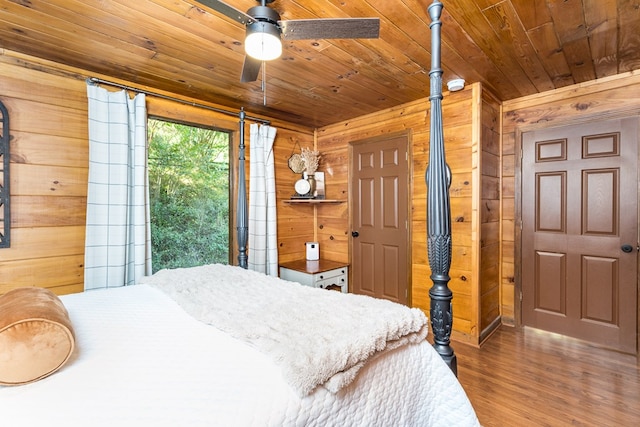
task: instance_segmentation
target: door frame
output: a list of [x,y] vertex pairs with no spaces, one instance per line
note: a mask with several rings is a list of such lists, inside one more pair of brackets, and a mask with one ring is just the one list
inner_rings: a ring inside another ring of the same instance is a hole
[[[414,187],[413,182],[413,176],[412,133],[410,129],[405,131],[387,133],[383,135],[354,140],[348,142],[348,182],[347,186],[348,220],[349,231],[348,234],[348,255],[349,265],[353,265],[353,238],[350,233],[353,229],[353,213],[351,207],[353,195],[351,192],[351,183],[353,179],[353,172],[351,167],[353,160],[353,149],[354,145],[361,145],[369,143],[377,142],[393,138],[402,137],[406,137],[407,167],[408,172],[407,183],[407,189],[408,193],[407,202],[407,245],[406,249],[407,253],[407,305],[412,307],[413,287],[412,264],[412,213],[413,191]],[[353,274],[354,268],[349,268],[349,283],[353,283]]]
[[[515,174],[514,185],[515,200],[514,213],[514,265],[514,303],[514,315],[515,327],[521,330],[524,326],[522,319],[522,272],[521,268],[522,258],[522,198],[523,166],[522,162],[523,152],[523,136],[525,132],[577,125],[591,122],[595,120],[602,121],[630,119],[637,119],[640,123],[640,114],[625,113],[607,115],[603,117],[582,117],[560,121],[551,125],[547,122],[515,127],[515,161],[514,170]],[[638,297],[636,303],[636,338],[637,344],[636,353],[640,348],[640,255],[637,255],[638,271],[638,276],[636,280],[636,286],[638,290]],[[638,135],[637,178],[640,182],[640,135]],[[640,184],[638,189],[638,211],[640,219]],[[637,238],[640,243],[640,224]]]

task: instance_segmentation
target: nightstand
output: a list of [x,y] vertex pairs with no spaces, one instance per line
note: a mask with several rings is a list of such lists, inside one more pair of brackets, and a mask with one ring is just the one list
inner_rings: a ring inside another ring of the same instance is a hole
[[334,290],[340,290],[344,293],[348,293],[348,264],[333,261],[323,260],[312,261],[304,260],[298,260],[285,263],[279,265],[280,277],[285,280],[294,281],[302,284],[308,286]]

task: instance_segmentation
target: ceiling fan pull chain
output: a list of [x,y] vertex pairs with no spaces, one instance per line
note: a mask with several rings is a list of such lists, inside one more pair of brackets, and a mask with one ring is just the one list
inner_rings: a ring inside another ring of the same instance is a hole
[[261,84],[263,93],[263,106],[267,106],[266,87],[266,64],[263,60],[262,69],[262,80]]

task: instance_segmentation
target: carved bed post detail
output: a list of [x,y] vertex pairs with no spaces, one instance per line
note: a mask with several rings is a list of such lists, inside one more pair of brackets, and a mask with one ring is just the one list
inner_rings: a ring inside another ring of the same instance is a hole
[[434,347],[454,373],[457,375],[457,363],[456,356],[450,345],[453,318],[452,309],[452,293],[448,286],[452,252],[449,189],[451,182],[451,173],[445,158],[442,112],[442,72],[440,60],[440,51],[441,47],[440,32],[442,23],[439,19],[444,5],[436,0],[427,8],[432,21],[430,25],[431,33],[430,112],[430,137],[429,160],[425,178],[427,185],[427,211],[428,231],[427,242],[429,263],[433,285],[429,291],[430,301],[430,318],[434,339]]
[[239,129],[238,180],[237,203],[237,222],[236,226],[239,252],[238,257],[239,266],[245,269],[248,269],[247,243],[248,239],[248,220],[247,205],[246,188],[245,165],[245,134],[244,130],[246,114],[243,109],[239,113]]
[[0,248],[10,248],[11,219],[10,198],[10,178],[9,174],[10,170],[10,158],[9,147],[10,137],[9,114],[5,105],[0,100],[0,193],[0,226]]

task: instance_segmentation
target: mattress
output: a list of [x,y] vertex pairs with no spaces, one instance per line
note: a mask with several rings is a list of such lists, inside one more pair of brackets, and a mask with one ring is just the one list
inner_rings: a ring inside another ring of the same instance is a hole
[[59,425],[78,426],[397,426],[477,426],[478,421],[464,391],[453,374],[427,342],[398,348],[366,364],[354,382],[334,394],[321,387],[302,398],[285,382],[277,365],[259,351],[188,315],[176,302],[160,291],[145,284],[107,290],[97,290],[61,297],[70,314],[76,335],[76,349],[69,362],[60,371],[38,382],[16,387],[0,387],[0,415],[3,426]]

